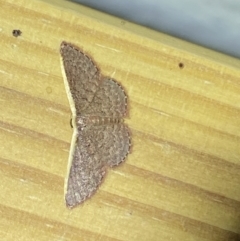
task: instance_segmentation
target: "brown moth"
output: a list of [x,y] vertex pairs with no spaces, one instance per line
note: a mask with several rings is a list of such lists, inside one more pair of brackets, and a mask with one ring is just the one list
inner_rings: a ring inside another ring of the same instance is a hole
[[64,82],[72,113],[72,117],[73,133],[69,157],[67,178],[65,182],[65,198],[67,207],[71,208],[83,202],[93,195],[103,180],[108,168],[116,166],[123,162],[129,152],[131,143],[129,130],[127,126],[123,123],[122,118],[126,116],[127,108],[127,97],[122,87],[116,81],[111,78],[101,76],[99,69],[91,58],[79,48],[67,42],[62,42],[60,48],[62,69],[64,77]]

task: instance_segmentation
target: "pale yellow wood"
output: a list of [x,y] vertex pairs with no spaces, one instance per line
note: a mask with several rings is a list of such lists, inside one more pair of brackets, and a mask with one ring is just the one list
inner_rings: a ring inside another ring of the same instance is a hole
[[[240,61],[236,59],[203,48],[89,9],[66,1],[20,1],[0,0],[0,104],[1,108],[0,131],[0,240],[72,240],[177,240],[212,241],[239,240],[240,226]],[[82,48],[92,56],[98,64],[103,74],[114,77],[124,86],[129,97],[129,117],[126,121],[131,128],[133,145],[131,153],[125,163],[109,172],[98,192],[82,205],[72,210],[66,209],[63,195],[64,181],[72,132],[70,125],[71,112],[64,86],[60,65],[59,47],[62,40],[69,41]],[[16,38],[12,36],[12,29],[21,29],[22,35]],[[183,68],[179,68],[179,63],[183,63]]]

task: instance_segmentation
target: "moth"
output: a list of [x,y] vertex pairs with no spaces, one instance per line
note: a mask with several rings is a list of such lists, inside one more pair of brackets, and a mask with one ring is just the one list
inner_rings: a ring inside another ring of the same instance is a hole
[[72,117],[73,133],[69,155],[67,177],[65,181],[65,199],[67,207],[72,208],[83,202],[94,194],[98,188],[107,172],[108,167],[113,167],[118,165],[126,159],[131,145],[130,136],[130,132],[127,126],[123,123],[123,119],[126,115],[127,111],[127,97],[123,88],[112,78],[102,76],[99,69],[91,57],[82,50],[70,43],[63,41],[60,47],[61,63],[65,86],[72,113]]

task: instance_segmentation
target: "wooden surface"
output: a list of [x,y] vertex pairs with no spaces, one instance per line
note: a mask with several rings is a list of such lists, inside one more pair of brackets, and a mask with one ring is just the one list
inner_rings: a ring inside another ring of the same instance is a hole
[[[51,1],[51,5],[41,1],[20,1],[0,0],[0,104],[1,108],[0,121],[0,240],[8,241],[13,240],[112,240],[149,240],[213,241],[240,240],[240,61],[223,55],[103,14],[65,1]],[[124,164],[109,171],[107,177],[97,193],[82,205],[72,210],[66,209],[63,195],[64,181],[72,132],[69,122],[71,117],[70,108],[64,86],[60,65],[59,47],[62,40],[72,42],[87,51],[97,62],[103,74],[113,77],[123,85],[129,97],[129,118],[125,121],[131,127],[133,147],[129,156]],[[12,29],[21,29],[22,35],[16,38],[12,34]],[[181,69],[179,63],[184,64]]]

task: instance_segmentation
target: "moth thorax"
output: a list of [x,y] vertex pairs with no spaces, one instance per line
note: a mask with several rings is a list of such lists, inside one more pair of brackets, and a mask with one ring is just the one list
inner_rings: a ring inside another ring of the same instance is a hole
[[122,120],[120,118],[116,117],[109,117],[93,116],[77,116],[76,119],[77,124],[81,125],[79,126],[96,125],[100,125],[111,124],[120,123]]

